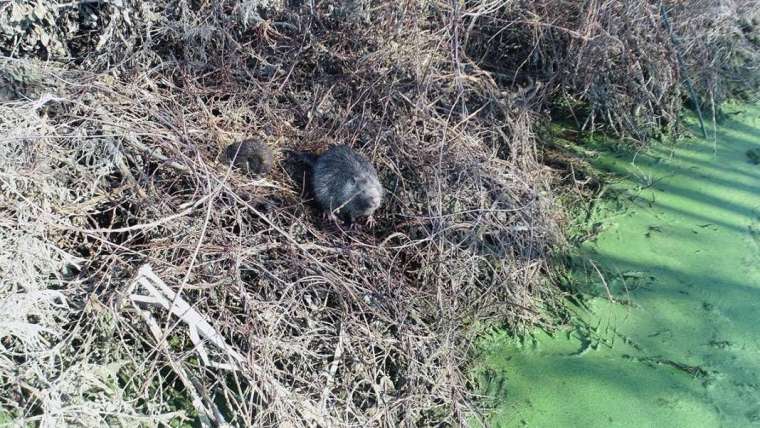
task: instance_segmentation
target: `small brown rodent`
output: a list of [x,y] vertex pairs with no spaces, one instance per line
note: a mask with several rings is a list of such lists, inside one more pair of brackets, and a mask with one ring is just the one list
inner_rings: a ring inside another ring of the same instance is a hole
[[248,139],[241,142],[231,144],[226,148],[225,153],[226,160],[235,166],[252,175],[262,175],[267,173],[271,170],[273,162],[273,155],[271,149],[265,144],[252,139]]

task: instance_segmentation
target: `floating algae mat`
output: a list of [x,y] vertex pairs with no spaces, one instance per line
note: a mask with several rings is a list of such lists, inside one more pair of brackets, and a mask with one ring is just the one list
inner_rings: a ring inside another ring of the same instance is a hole
[[[481,370],[487,394],[498,403],[490,422],[497,427],[720,427],[760,426],[760,168],[746,155],[760,149],[760,106],[744,106],[719,126],[717,142],[695,139],[674,145],[659,145],[638,154],[603,153],[595,162],[596,166],[621,178],[608,186],[615,197],[599,203],[592,218],[600,232],[581,246],[572,274],[593,297],[585,300],[582,308],[576,306],[572,329],[549,336],[541,331],[520,340],[495,334],[486,341],[485,369]],[[615,303],[608,301],[607,287]]]

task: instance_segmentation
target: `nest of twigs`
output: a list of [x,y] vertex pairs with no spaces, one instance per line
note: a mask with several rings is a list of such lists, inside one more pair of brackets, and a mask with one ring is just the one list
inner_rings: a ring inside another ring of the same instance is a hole
[[[3,289],[0,302],[13,316],[0,322],[0,400],[7,415],[24,423],[155,424],[183,418],[245,426],[455,426],[481,414],[467,370],[474,338],[484,325],[505,325],[517,331],[526,326],[551,323],[542,316],[557,294],[545,278],[549,254],[560,241],[559,210],[552,206],[551,172],[541,164],[534,133],[545,108],[573,113],[589,124],[600,116],[605,125],[634,137],[673,120],[680,101],[676,63],[662,32],[645,39],[638,20],[619,33],[640,44],[637,52],[606,31],[646,10],[642,20],[659,25],[656,6],[643,1],[624,9],[610,4],[590,6],[592,22],[544,2],[479,4],[398,2],[326,2],[282,5],[251,1],[149,3],[136,1],[68,3],[38,10],[16,29],[14,10],[3,10],[16,38],[4,38],[5,101],[0,108],[1,223]],[[285,156],[285,149],[318,152],[336,143],[349,144],[372,160],[388,193],[374,229],[347,230],[322,222],[304,187],[304,173]],[[233,370],[208,367],[196,354],[187,328],[166,312],[134,305],[129,296],[130,285],[142,264],[147,264],[248,362]],[[277,161],[270,175],[254,179],[224,163],[225,145],[252,137],[272,147]],[[163,329],[161,339],[149,334],[140,310],[148,310]],[[32,30],[68,20],[78,24],[57,28],[46,39]],[[630,67],[641,72],[641,82],[629,78]],[[532,91],[524,82],[541,81]],[[13,1],[13,8],[35,4]]]

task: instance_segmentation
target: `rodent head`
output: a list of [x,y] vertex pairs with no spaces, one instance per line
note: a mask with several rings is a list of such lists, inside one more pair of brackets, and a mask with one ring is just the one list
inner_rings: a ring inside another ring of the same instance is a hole
[[369,178],[365,178],[356,182],[362,190],[357,197],[354,206],[357,209],[356,216],[370,215],[382,205],[383,190],[381,185],[375,180]]

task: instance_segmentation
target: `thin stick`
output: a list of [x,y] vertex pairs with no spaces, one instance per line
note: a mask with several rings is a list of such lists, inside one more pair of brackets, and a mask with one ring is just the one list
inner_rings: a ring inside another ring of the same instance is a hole
[[593,261],[594,260],[589,260],[590,263],[597,273],[601,280],[603,284],[606,291],[606,293],[610,302],[615,302],[614,298],[612,296],[609,288],[608,285],[601,272],[597,267]]

